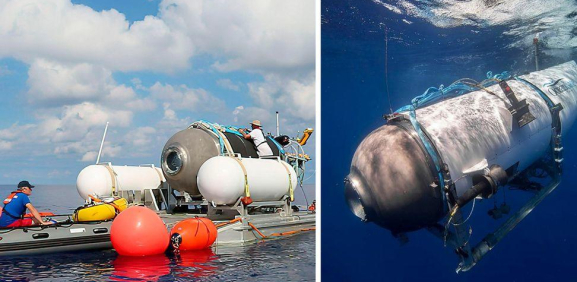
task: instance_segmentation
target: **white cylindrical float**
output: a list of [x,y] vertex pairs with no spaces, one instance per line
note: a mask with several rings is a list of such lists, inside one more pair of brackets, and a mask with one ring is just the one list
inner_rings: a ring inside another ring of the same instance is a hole
[[261,201],[270,201],[279,200],[285,195],[289,195],[291,187],[294,190],[297,184],[297,177],[293,168],[287,163],[276,158],[272,159],[241,158],[220,156],[216,156],[205,162],[201,167],[198,174],[197,181],[198,186],[201,193],[207,201],[215,204],[222,205],[234,204],[239,198],[245,196],[245,171],[251,198],[254,202]]
[[100,164],[98,165],[92,165],[88,166],[81,171],[77,178],[77,188],[78,192],[82,198],[87,199],[89,195],[104,196],[111,196],[116,191],[122,191],[129,190],[142,191],[145,189],[157,189],[162,183],[166,181],[160,168],[149,166],[115,166]]

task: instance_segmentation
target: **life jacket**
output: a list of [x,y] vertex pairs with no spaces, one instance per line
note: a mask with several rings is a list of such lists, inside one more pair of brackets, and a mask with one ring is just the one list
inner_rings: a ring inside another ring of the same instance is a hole
[[14,197],[15,196],[19,193],[22,193],[22,191],[14,191],[3,201],[4,205],[6,205],[11,202],[11,201]]
[[16,216],[11,214],[5,209],[6,205],[10,203],[15,196],[19,193],[24,193],[21,191],[13,191],[3,202],[4,204],[4,208],[0,211],[3,213],[4,213],[13,218],[22,218],[22,215],[20,215]]

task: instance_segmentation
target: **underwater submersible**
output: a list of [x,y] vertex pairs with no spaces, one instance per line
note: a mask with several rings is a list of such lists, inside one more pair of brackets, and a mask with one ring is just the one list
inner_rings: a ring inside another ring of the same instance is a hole
[[[345,179],[345,198],[352,212],[363,221],[372,222],[389,230],[396,235],[425,228],[430,231],[436,229],[440,234],[449,232],[437,222],[446,217],[449,221],[461,218],[460,209],[475,198],[488,198],[512,181],[517,183],[530,170],[541,164],[547,164],[546,170],[555,181],[561,173],[562,153],[561,136],[571,128],[577,114],[577,65],[573,60],[547,69],[512,78],[496,77],[481,83],[472,83],[466,79],[444,89],[429,91],[396,113],[386,116],[387,123],[370,133],[359,145],[352,160],[350,173]],[[469,246],[467,230],[455,227],[455,248],[462,262],[458,271],[469,269],[548,194],[558,183],[545,188],[519,212],[477,246]]]

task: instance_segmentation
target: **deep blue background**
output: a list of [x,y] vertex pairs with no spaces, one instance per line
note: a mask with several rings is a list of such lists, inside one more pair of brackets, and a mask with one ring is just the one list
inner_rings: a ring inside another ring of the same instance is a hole
[[[471,271],[459,274],[454,272],[458,262],[457,256],[437,238],[425,231],[409,233],[410,242],[402,247],[386,230],[369,223],[362,223],[350,212],[344,200],[342,179],[347,175],[355,149],[369,132],[384,124],[382,115],[390,110],[385,89],[385,28],[389,37],[389,85],[392,108],[397,109],[430,86],[448,85],[455,80],[465,77],[484,80],[486,71],[500,72],[506,70],[519,74],[534,70],[534,62],[531,57],[532,48],[516,49],[506,47],[516,38],[501,35],[507,27],[490,27],[482,29],[469,27],[441,29],[419,19],[409,18],[413,23],[409,25],[401,21],[405,16],[397,15],[370,1],[328,1],[322,1],[321,67],[322,177],[322,246],[322,281],[360,281],[370,279],[385,281],[540,281],[577,280],[577,209],[575,203],[577,195],[577,145],[577,130],[573,129],[564,137],[565,151],[564,175],[561,185],[502,241]],[[473,228],[473,241],[477,241],[502,221],[494,221],[485,214],[494,205],[494,199],[478,203],[470,222]],[[531,195],[517,191],[506,191],[507,202],[515,209]],[[543,68],[567,61],[542,54],[541,64]],[[503,202],[503,191],[494,198],[498,205]]]

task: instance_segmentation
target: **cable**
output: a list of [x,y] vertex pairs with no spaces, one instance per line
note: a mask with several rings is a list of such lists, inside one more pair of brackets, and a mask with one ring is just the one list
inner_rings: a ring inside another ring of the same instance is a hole
[[390,96],[389,90],[388,75],[388,31],[386,25],[385,26],[385,79],[386,89],[389,105],[390,109],[390,113],[393,114],[393,111]]
[[451,225],[455,226],[458,226],[466,223],[470,218],[471,217],[475,207],[476,199],[475,197],[473,200],[473,202],[472,207],[469,215],[468,216],[463,222],[459,223],[454,223]]
[[300,185],[300,186],[303,193],[303,197],[304,196],[307,208],[308,208],[309,204],[306,194],[304,190],[304,188],[301,182]]

